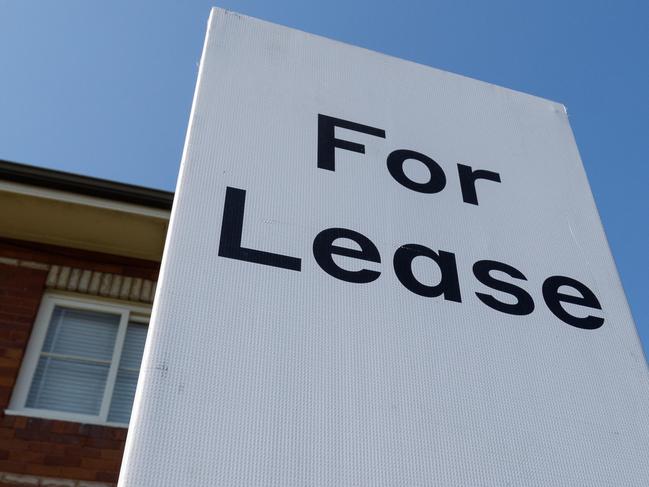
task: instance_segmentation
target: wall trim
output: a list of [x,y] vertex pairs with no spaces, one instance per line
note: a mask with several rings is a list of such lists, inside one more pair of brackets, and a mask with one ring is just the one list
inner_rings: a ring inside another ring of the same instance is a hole
[[154,298],[157,282],[152,280],[68,266],[53,265],[26,260],[4,257],[0,257],[0,264],[48,271],[46,282],[46,288],[78,293],[88,295],[105,297],[129,301],[151,304]]
[[46,288],[56,289],[84,294],[152,304],[158,282],[141,278],[130,277],[122,275],[65,266],[51,265],[46,282]]
[[49,270],[50,266],[49,264],[36,262],[27,260],[16,259],[14,258],[0,257],[0,264],[29,268],[39,270]]
[[17,487],[27,486],[38,487],[114,487],[115,484],[102,482],[45,477],[34,475],[21,474],[6,472],[0,472],[0,483],[14,485]]

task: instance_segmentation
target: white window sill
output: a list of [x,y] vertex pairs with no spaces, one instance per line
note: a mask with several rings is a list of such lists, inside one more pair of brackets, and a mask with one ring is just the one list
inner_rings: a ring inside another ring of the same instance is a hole
[[12,416],[19,416],[51,420],[65,421],[74,423],[96,425],[108,427],[124,428],[128,428],[128,424],[120,423],[107,422],[95,417],[72,413],[46,410],[24,409],[5,409],[5,415]]

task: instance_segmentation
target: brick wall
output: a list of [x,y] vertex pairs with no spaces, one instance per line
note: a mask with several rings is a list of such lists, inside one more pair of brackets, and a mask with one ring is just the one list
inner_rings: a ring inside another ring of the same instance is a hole
[[[53,486],[112,485],[117,481],[126,435],[126,429],[5,415],[4,412],[8,405],[45,287],[47,269],[37,269],[15,265],[0,265],[0,485],[49,485]],[[67,265],[149,279],[157,278],[158,263],[117,257],[57,247],[0,239],[0,256],[24,261],[57,265]]]
[[115,483],[118,476],[127,429],[80,424],[68,422],[16,416],[3,416],[0,433],[3,437],[0,442],[3,446],[0,452],[0,469],[4,472],[10,472],[34,476]]
[[0,265],[0,407],[3,411],[7,407],[20,365],[22,358],[43,293],[46,276],[46,271],[12,266]]

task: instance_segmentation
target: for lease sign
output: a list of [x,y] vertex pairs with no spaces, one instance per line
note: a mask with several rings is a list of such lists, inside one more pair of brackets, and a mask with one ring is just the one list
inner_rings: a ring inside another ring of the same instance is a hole
[[210,19],[149,336],[120,481],[122,486],[235,485],[643,485],[649,484],[649,382],[645,361],[563,107],[556,103],[216,9]]

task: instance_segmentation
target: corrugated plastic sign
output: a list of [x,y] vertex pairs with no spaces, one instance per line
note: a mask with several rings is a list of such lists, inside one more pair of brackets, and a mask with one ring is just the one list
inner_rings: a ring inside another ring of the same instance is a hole
[[553,102],[217,9],[210,19],[151,326],[120,481],[122,487],[273,485],[371,486],[474,485],[649,485],[649,377],[641,347],[563,106]]

